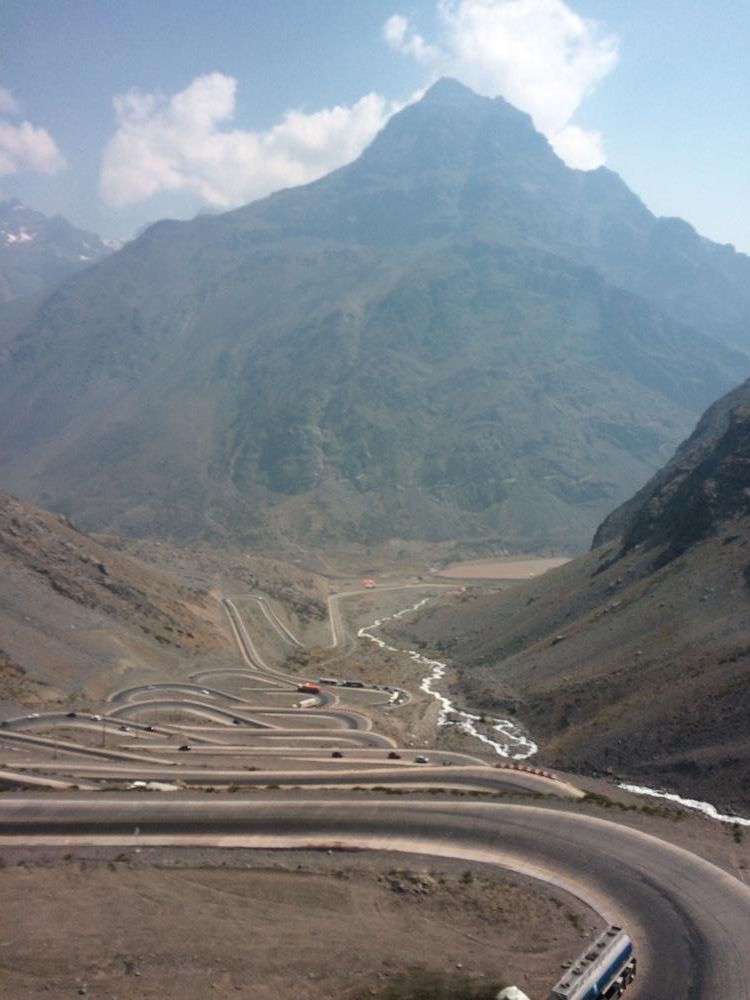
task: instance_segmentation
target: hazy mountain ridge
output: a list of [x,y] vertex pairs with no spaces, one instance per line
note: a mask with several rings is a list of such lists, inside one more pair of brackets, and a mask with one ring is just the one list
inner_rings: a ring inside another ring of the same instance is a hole
[[[503,101],[480,98],[455,82],[443,81],[393,120],[357,162],[305,187],[286,191],[222,216],[156,224],[117,254],[56,290],[10,347],[0,372],[2,483],[91,525],[180,537],[214,533],[261,544],[285,538],[320,545],[333,538],[486,538],[516,549],[584,547],[596,523],[664,459],[704,407],[750,368],[750,359],[722,342],[750,343],[731,303],[712,326],[686,326],[682,288],[645,299],[612,277],[629,257],[623,231],[647,245],[660,225],[614,174],[568,171],[525,116]],[[650,257],[639,280],[654,282]]]
[[25,206],[16,199],[0,202],[0,303],[48,290],[61,282],[71,275],[110,254],[115,247],[106,244],[95,234],[78,229],[61,216],[49,217]]
[[501,245],[534,247],[592,266],[609,281],[650,300],[679,322],[691,325],[746,351],[750,350],[750,258],[730,246],[712,243],[681,218],[656,218],[616,173],[604,167],[591,171],[571,170],[554,154],[546,139],[534,129],[531,118],[500,98],[493,100],[478,96],[456,81],[444,79],[435,84],[422,100],[397,114],[356,162],[306,187],[281,192],[225,216],[246,225],[251,219],[280,227],[288,235],[315,235],[367,244],[436,238],[459,234]]

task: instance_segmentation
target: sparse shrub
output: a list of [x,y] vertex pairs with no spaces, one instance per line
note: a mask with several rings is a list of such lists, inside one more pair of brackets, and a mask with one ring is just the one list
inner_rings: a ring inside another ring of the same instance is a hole
[[591,792],[586,792],[582,801],[587,802],[601,806],[605,808],[611,808],[614,804],[613,800],[599,793]]

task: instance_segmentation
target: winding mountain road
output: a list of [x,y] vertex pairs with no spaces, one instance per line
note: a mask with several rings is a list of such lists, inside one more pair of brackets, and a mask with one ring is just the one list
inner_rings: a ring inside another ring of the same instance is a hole
[[209,845],[227,847],[370,849],[457,858],[497,865],[549,881],[587,901],[608,921],[626,925],[636,944],[640,972],[630,998],[679,997],[683,1000],[748,1000],[750,996],[750,965],[746,948],[750,937],[750,890],[722,870],[677,847],[615,823],[557,810],[522,805],[402,802],[322,802],[310,798],[294,802],[252,802],[96,797],[53,797],[0,799],[0,845],[69,844]]
[[[335,693],[325,690],[300,704],[275,704],[273,699],[295,698],[299,679],[260,659],[236,605],[223,601],[245,667],[194,672],[191,683],[171,680],[114,691],[100,716],[57,712],[6,720],[0,730],[0,757],[12,745],[25,759],[1,762],[11,789],[26,781],[30,791],[0,797],[0,846],[117,844],[192,845],[231,847],[368,849],[458,858],[500,866],[554,883],[589,903],[605,920],[626,926],[635,943],[640,973],[627,999],[750,1000],[750,889],[726,872],[673,845],[620,824],[574,812],[566,803],[582,796],[571,783],[524,765],[494,768],[467,753],[440,753],[443,764],[419,763],[413,749],[394,750],[394,741],[374,731],[365,710],[339,706]],[[556,806],[418,799],[366,798],[351,792],[355,788],[406,790],[420,789],[475,794],[516,791],[556,797]],[[279,797],[251,800],[156,793],[134,796],[93,791],[104,783],[121,787],[144,782],[169,783],[167,787],[274,787]],[[256,684],[253,701],[193,682],[223,676],[236,682],[244,677]],[[332,649],[344,650],[349,642],[338,600],[331,600]],[[301,645],[268,604],[257,600],[269,625],[285,646]],[[91,746],[92,739],[114,735],[127,746]],[[51,790],[41,797],[32,793],[41,783]],[[68,789],[77,785],[91,789],[85,796]]]

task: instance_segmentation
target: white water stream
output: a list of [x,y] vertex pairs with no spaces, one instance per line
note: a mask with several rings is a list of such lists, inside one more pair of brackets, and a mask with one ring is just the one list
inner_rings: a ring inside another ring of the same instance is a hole
[[[376,620],[370,625],[358,629],[358,636],[374,642],[381,648],[393,652],[406,654],[414,661],[430,668],[430,672],[421,680],[420,689],[437,700],[439,704],[438,726],[453,726],[491,747],[501,756],[516,760],[526,760],[538,751],[537,745],[520,731],[516,724],[511,721],[468,712],[457,708],[449,698],[436,688],[438,683],[444,676],[447,668],[445,663],[427,658],[415,650],[398,649],[389,645],[383,640],[372,634],[372,630],[377,629],[386,621],[398,619],[410,612],[417,611],[430,600],[426,597],[415,604],[393,614]],[[483,721],[494,732],[502,736],[503,740],[491,737],[477,728],[477,724]]]
[[709,803],[696,800],[683,798],[676,794],[651,789],[647,787],[625,783],[621,783],[617,786],[626,791],[636,794],[663,799],[674,802],[686,808],[698,811],[715,820],[725,823],[750,827],[750,819],[720,813],[714,806]]
[[[388,620],[396,620],[424,606],[431,598],[425,597],[415,604],[393,614],[376,620],[370,625],[358,629],[358,636],[369,640],[388,651],[405,654],[415,661],[430,668],[430,672],[421,680],[420,689],[435,698],[440,706],[438,718],[438,726],[453,725],[469,735],[492,747],[499,755],[517,760],[527,759],[537,752],[538,746],[522,733],[512,721],[494,718],[488,720],[490,728],[504,737],[504,741],[494,739],[477,729],[475,724],[488,717],[458,709],[452,701],[435,687],[444,676],[447,668],[445,663],[427,658],[417,651],[397,649],[371,633]],[[712,804],[693,799],[686,799],[676,794],[627,783],[620,783],[618,787],[632,793],[667,800],[696,811],[720,822],[750,827],[750,819],[720,813]]]

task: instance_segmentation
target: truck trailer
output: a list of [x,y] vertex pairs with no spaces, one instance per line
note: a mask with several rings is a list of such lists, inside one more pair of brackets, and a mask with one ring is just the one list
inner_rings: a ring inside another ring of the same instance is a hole
[[622,996],[636,975],[636,962],[633,952],[632,941],[622,928],[611,924],[578,958],[554,987],[548,1000],[613,1000]]

